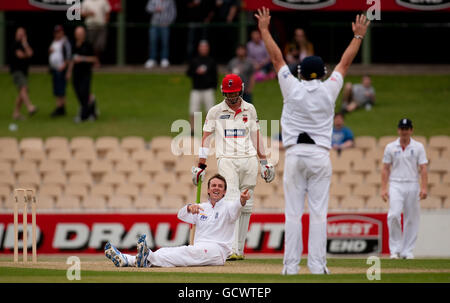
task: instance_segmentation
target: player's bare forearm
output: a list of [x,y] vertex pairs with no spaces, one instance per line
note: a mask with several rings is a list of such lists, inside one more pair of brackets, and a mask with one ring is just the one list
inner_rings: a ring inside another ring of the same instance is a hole
[[[212,132],[208,132],[204,131],[203,134],[201,143],[201,147],[204,148],[209,148],[210,146],[211,141],[212,137]],[[206,158],[202,158],[200,156],[199,159],[198,163],[201,164],[206,164]]]
[[427,197],[428,189],[428,179],[427,166],[425,163],[424,165],[420,165],[421,184],[420,197],[421,199],[425,199]]
[[276,72],[278,73],[279,69],[286,64],[283,57],[282,53],[280,49],[273,39],[271,34],[269,30],[270,18],[271,18],[269,9],[263,7],[254,15],[258,20],[258,27],[261,33],[261,36]]
[[253,145],[257,152],[258,158],[261,160],[266,159],[266,155],[264,146],[263,141],[261,138],[259,131],[255,131],[257,132],[252,132],[250,137]]
[[335,69],[337,71],[344,77],[346,74],[348,69],[352,63],[358,52],[361,45],[361,39],[359,39],[353,38],[346,50],[344,52],[339,63],[338,64]]
[[381,193],[382,199],[386,202],[388,198],[388,193],[387,189],[389,177],[390,175],[390,164],[384,164],[383,167],[381,175]]

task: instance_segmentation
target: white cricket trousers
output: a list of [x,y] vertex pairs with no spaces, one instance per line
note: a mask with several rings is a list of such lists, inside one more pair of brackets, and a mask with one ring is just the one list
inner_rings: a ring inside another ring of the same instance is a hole
[[[389,207],[388,216],[389,242],[390,254],[399,254],[406,257],[412,255],[412,254],[418,233],[420,217],[420,199],[419,195],[420,191],[420,187],[418,182],[395,182],[391,181],[389,185]],[[402,211],[404,216],[403,221],[403,233],[402,230],[401,217]]]
[[[284,264],[283,273],[288,274],[298,274],[301,257],[303,250],[301,219],[304,211],[305,195],[308,195],[308,203],[310,215],[308,246],[308,258],[307,265],[312,274],[323,274],[326,267],[327,213],[329,196],[329,190],[332,171],[329,153],[326,149],[314,145],[309,147],[300,147],[312,151],[316,150],[317,152],[306,152],[303,154],[287,151],[285,158],[284,178],[283,182],[284,186],[285,206],[285,248],[283,264]],[[295,148],[298,146],[294,146],[290,148]]]
[[[147,259],[149,262],[148,267],[174,267],[197,266],[220,266],[224,265],[226,259],[219,245],[215,243],[201,242],[194,245],[174,247],[167,247],[161,248],[154,252],[151,251]],[[125,255],[130,266],[135,266],[135,256]]]
[[227,180],[227,188],[226,197],[232,200],[240,199],[240,193],[249,188],[250,197],[245,206],[241,208],[241,213],[236,223],[235,227],[233,247],[232,246],[233,253],[240,255],[244,254],[245,241],[247,236],[248,228],[254,200],[253,195],[254,190],[258,173],[258,161],[256,156],[251,157],[235,158],[218,158],[218,172]]

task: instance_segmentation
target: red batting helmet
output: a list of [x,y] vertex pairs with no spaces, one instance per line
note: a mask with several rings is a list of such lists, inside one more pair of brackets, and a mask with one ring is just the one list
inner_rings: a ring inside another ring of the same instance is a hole
[[224,78],[222,82],[221,89],[222,93],[240,92],[244,90],[244,85],[241,78],[238,75],[234,74],[229,74],[224,77]]

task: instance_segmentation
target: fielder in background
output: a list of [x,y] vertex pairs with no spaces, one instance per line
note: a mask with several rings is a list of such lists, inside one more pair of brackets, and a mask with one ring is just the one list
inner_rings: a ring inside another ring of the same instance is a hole
[[196,228],[194,245],[175,247],[166,247],[153,252],[147,247],[146,240],[146,235],[142,235],[139,239],[137,245],[137,256],[123,254],[109,242],[105,246],[105,255],[109,259],[118,267],[162,267],[224,265],[227,256],[231,254],[231,248],[235,223],[239,216],[240,209],[245,206],[250,197],[248,190],[242,192],[239,199],[226,201],[224,197],[227,190],[227,182],[223,176],[216,174],[208,180],[208,192],[209,200],[199,204],[189,204],[180,209],[178,213],[178,218],[183,221],[190,224],[195,224]]
[[224,76],[221,87],[225,100],[215,106],[208,111],[203,129],[203,135],[199,155],[198,167],[192,167],[193,181],[195,186],[205,174],[206,162],[209,151],[211,140],[215,139],[216,154],[219,174],[226,178],[228,185],[228,200],[236,200],[240,193],[248,190],[250,198],[242,209],[240,216],[236,224],[235,239],[233,246],[233,253],[228,260],[244,260],[244,249],[253,203],[253,194],[258,172],[258,156],[260,160],[262,178],[267,182],[271,182],[275,176],[274,166],[267,161],[259,131],[259,125],[256,111],[253,105],[244,101],[242,97],[244,86],[240,76],[233,74]]
[[[427,166],[428,162],[423,144],[412,139],[413,127],[411,120],[404,118],[399,121],[398,126],[398,130],[399,138],[395,141],[388,144],[385,148],[383,162],[381,190],[381,194],[384,201],[389,200],[388,222],[389,236],[389,246],[392,260],[400,257],[408,259],[413,259],[413,249],[417,238],[420,216],[420,199],[426,199],[427,195],[427,185],[428,181]],[[401,215],[403,211],[404,216],[403,220],[404,224],[402,234]],[[421,182],[419,186],[419,174]]]
[[276,71],[283,98],[283,105],[281,122],[283,146],[286,150],[285,157],[285,167],[283,179],[285,198],[285,248],[282,274],[298,274],[301,255],[303,250],[301,217],[304,209],[305,197],[307,193],[310,213],[308,249],[308,267],[312,274],[323,274],[329,273],[326,264],[327,215],[330,181],[332,173],[329,151],[331,147],[331,140],[335,103],[343,84],[344,77],[359,49],[369,23],[365,16],[359,14],[352,26],[354,36],[335,69],[329,78],[325,82],[319,81],[327,74],[322,58],[315,56],[311,56],[304,58],[300,65],[300,80],[293,76],[288,67],[279,48],[273,39],[269,31],[270,15],[269,9],[263,7],[254,15],[258,20],[259,29]]

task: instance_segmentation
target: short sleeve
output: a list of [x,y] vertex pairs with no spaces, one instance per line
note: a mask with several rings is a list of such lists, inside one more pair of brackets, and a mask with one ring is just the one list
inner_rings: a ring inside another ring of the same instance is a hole
[[420,165],[427,164],[428,162],[428,161],[425,150],[423,146],[424,145],[420,145],[418,156],[418,164]]
[[389,145],[387,146],[386,146],[383,157],[383,163],[387,164],[391,164],[392,162],[392,157],[389,149]]
[[107,13],[109,13],[111,11],[111,7],[109,1],[107,0],[105,0],[104,8],[104,12]]
[[250,131],[255,132],[259,130],[260,130],[259,120],[258,119],[256,110],[254,106],[252,106],[250,110],[251,114],[251,118],[249,122],[251,123],[250,126]]
[[343,85],[343,78],[341,74],[337,71],[333,71],[333,72],[330,76],[324,83],[324,84],[328,91],[331,95],[334,101],[335,100],[336,100]]
[[278,79],[282,95],[284,100],[284,104],[289,95],[293,90],[295,86],[299,83],[298,79],[293,76],[289,69],[287,65],[283,65],[278,72]]
[[353,133],[350,128],[346,128],[346,140],[354,140],[354,136]]
[[215,130],[215,118],[212,110],[210,110],[207,115],[205,121],[203,128],[203,131],[206,132],[214,132]]

